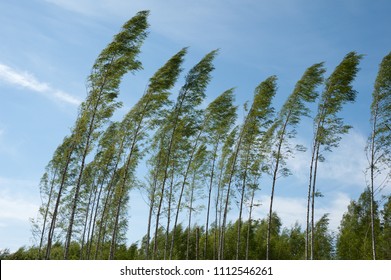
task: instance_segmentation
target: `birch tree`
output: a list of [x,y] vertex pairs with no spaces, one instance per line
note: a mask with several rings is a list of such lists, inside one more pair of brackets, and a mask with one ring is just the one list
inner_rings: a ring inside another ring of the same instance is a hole
[[224,143],[228,136],[228,134],[234,123],[237,117],[237,107],[233,105],[233,89],[229,89],[223,93],[210,103],[206,109],[205,114],[206,123],[205,126],[205,132],[208,139],[207,141],[211,146],[211,151],[209,160],[210,170],[207,194],[207,207],[206,216],[205,233],[204,254],[204,258],[208,260],[207,252],[209,237],[209,225],[211,206],[212,192],[213,188],[216,184],[216,166],[218,158],[218,154],[220,150],[220,146]]
[[[202,102],[205,96],[205,90],[211,78],[211,72],[214,68],[212,62],[217,53],[216,50],[209,53],[196,65],[190,70],[185,79],[185,83],[182,87],[177,98],[175,105],[160,128],[159,128],[155,137],[157,145],[157,155],[163,159],[158,161],[160,166],[155,166],[156,170],[160,169],[162,173],[160,182],[153,182],[160,185],[159,195],[156,213],[155,233],[154,256],[157,254],[157,238],[164,197],[169,186],[168,200],[168,218],[166,232],[169,231],[170,214],[173,182],[175,169],[181,167],[178,163],[179,157],[182,151],[180,148],[189,144],[182,142],[190,139],[196,132],[199,124],[197,119],[200,112],[196,109]],[[168,245],[166,237],[166,240],[164,252],[167,253]]]
[[[59,206],[59,200],[57,203],[56,197],[61,196],[58,192],[63,190],[57,189],[60,170],[63,168],[64,160],[67,158],[66,153],[67,153],[66,149],[67,137],[63,144],[58,147],[54,153],[52,160],[48,164],[45,172],[41,179],[40,184],[40,192],[42,204],[39,210],[39,217],[42,218],[42,225],[40,231],[40,238],[38,250],[38,259],[42,258],[42,251],[46,241],[47,243],[47,248],[52,241],[54,228],[55,228],[50,221],[53,217],[57,215],[56,210]],[[47,231],[53,231],[48,233],[48,238],[46,238]]]
[[[367,187],[357,201],[352,200],[348,206],[347,212],[343,216],[341,220],[336,244],[337,258],[345,260],[357,260],[361,259],[368,260],[373,259],[371,235],[371,192]],[[379,236],[380,227],[380,223],[378,207],[378,203],[374,202],[375,222],[375,234]]]
[[[99,225],[103,226],[103,221],[106,217],[105,212],[106,205],[105,200],[109,199],[111,191],[109,187],[111,177],[117,168],[120,155],[118,154],[118,150],[121,146],[119,135],[120,126],[119,122],[113,122],[108,127],[100,139],[96,154],[93,161],[86,167],[91,170],[89,174],[92,178],[91,187],[90,185],[92,200],[90,207],[91,209],[87,210],[87,214],[89,213],[88,219],[88,223],[84,224],[87,226],[86,237],[82,237],[87,239],[87,248],[85,253],[86,259],[91,259],[91,254],[92,246],[100,243],[100,236],[96,234],[96,229],[101,229]],[[82,245],[81,259],[83,257],[83,242]],[[97,219],[99,215],[101,215],[101,220]]]
[[[342,110],[344,104],[355,101],[356,95],[356,91],[352,88],[352,83],[358,71],[358,64],[363,56],[351,51],[344,58],[325,82],[325,87],[318,105],[318,111],[314,121],[314,135],[311,154],[309,182],[307,201],[306,250],[306,259],[308,259],[308,253],[310,253],[310,259],[313,259],[314,253],[314,230],[315,226],[314,221],[315,197],[318,192],[316,190],[316,184],[318,165],[319,161],[324,161],[323,151],[329,151],[338,146],[342,135],[347,133],[352,126],[345,125],[342,118],[338,117],[338,113]],[[309,238],[311,232],[311,243]]]
[[147,35],[146,30],[148,28],[147,17],[150,12],[144,11],[139,13],[123,25],[122,29],[114,38],[113,42],[108,45],[101,53],[93,66],[92,71],[88,79],[88,94],[87,99],[81,106],[79,116],[76,122],[76,133],[80,136],[80,141],[78,141],[79,149],[81,153],[79,161],[80,168],[76,183],[74,187],[74,195],[65,245],[64,259],[68,259],[69,248],[73,232],[74,221],[79,200],[80,188],[87,155],[91,152],[99,134],[97,132],[112,115],[114,111],[120,104],[115,100],[119,92],[119,85],[124,74],[137,71],[141,69],[141,63],[137,59],[142,44]]
[[391,115],[391,52],[388,55],[384,57],[380,65],[378,75],[375,82],[374,90],[372,94],[371,115],[371,135],[369,136],[366,148],[367,156],[369,163],[368,169],[370,178],[369,181],[369,187],[371,194],[371,224],[372,246],[372,256],[375,261],[376,257],[376,247],[375,222],[374,224],[375,217],[374,208],[375,194],[381,190],[391,179]]
[[[75,170],[75,161],[73,156],[72,156],[75,145],[73,137],[65,137],[62,144],[57,148],[54,154],[53,159],[49,164],[49,166],[54,165],[50,167],[52,170],[56,170],[56,174],[53,180],[53,184],[55,184],[54,196],[51,196],[51,199],[54,199],[54,204],[51,216],[49,216],[51,221],[46,221],[50,224],[47,230],[47,241],[45,253],[45,259],[50,259],[52,245],[55,238],[55,230],[58,226],[59,222],[59,218],[58,218],[62,204],[64,206],[63,197],[67,190],[67,186],[71,183],[74,178]],[[48,206],[50,203],[48,200]],[[48,218],[47,214],[45,218]],[[45,231],[43,227],[43,232]]]
[[222,231],[223,229],[222,222],[223,224],[224,201],[226,190],[225,186],[226,180],[226,176],[232,165],[232,156],[239,128],[238,126],[235,126],[229,133],[223,144],[220,157],[217,166],[217,192],[215,202],[215,223],[216,227],[214,239],[214,247],[215,257],[220,260],[222,257],[222,246],[223,244],[222,239],[224,235]]
[[[382,233],[379,239],[380,239],[378,243],[379,245],[380,243],[379,250],[379,258],[377,259],[382,259],[391,260],[391,194],[389,194],[389,195],[385,197],[386,202],[384,204],[381,213],[382,220],[381,221],[382,229]],[[375,219],[375,225],[376,223],[376,217]]]
[[273,145],[271,170],[272,174],[272,184],[269,211],[267,239],[266,259],[269,259],[272,215],[275,189],[278,176],[286,176],[290,173],[285,167],[286,161],[293,151],[289,145],[289,140],[295,137],[297,133],[296,129],[302,117],[309,117],[310,111],[306,104],[315,102],[318,96],[316,89],[323,80],[322,76],[325,71],[323,67],[323,63],[318,63],[308,68],[305,72],[302,77],[297,83],[292,93],[288,98],[282,107],[272,128],[270,129],[275,131],[275,144]]
[[[243,147],[251,148],[252,145],[259,135],[261,127],[270,124],[271,119],[271,114],[273,113],[273,109],[271,106],[271,101],[276,92],[276,76],[271,76],[256,87],[253,102],[246,116],[243,124],[240,129],[236,145],[230,159],[229,168],[226,181],[227,189],[225,198],[223,219],[221,232],[222,234],[220,241],[220,254],[223,259],[224,255],[224,236],[227,220],[228,209],[231,195],[231,189],[234,178],[238,171],[238,162],[240,153],[243,151]],[[241,188],[245,188],[244,184]],[[240,240],[240,236],[238,236],[238,240]]]
[[[58,212],[64,190],[71,186],[69,193],[72,197],[69,207],[69,221],[65,241],[64,259],[68,258],[70,245],[73,234],[77,209],[80,201],[81,188],[87,157],[93,149],[99,136],[99,131],[113,114],[114,110],[121,105],[115,101],[119,91],[119,86],[122,76],[128,72],[134,72],[141,69],[141,63],[137,59],[142,44],[147,34],[146,30],[148,26],[147,19],[149,12],[143,10],[123,25],[122,30],[115,36],[113,40],[100,54],[92,67],[92,71],[88,78],[88,95],[86,100],[81,104],[76,122],[70,137],[67,138],[63,145],[66,149],[63,168],[59,173],[59,181],[57,196],[50,227],[48,233],[48,240],[46,258],[50,258],[50,250]],[[76,166],[76,176],[71,185],[69,184],[70,170],[71,165]]]
[[160,111],[169,104],[169,90],[174,86],[181,71],[181,65],[187,50],[183,49],[176,54],[162,67],[158,70],[150,80],[150,83],[144,95],[132,109],[127,114],[121,124],[122,137],[126,139],[123,147],[126,152],[126,158],[120,174],[120,180],[117,186],[119,192],[118,201],[116,201],[115,219],[111,245],[110,254],[110,259],[114,259],[114,254],[116,243],[116,238],[120,212],[124,205],[122,201],[127,195],[131,179],[140,159],[143,155],[141,147],[141,142],[147,138],[149,130],[153,128],[161,115]]

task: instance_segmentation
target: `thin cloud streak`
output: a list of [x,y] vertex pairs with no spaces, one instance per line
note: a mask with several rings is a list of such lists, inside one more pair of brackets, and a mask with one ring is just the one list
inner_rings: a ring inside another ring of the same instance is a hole
[[15,85],[39,93],[43,94],[44,96],[59,102],[64,103],[71,105],[76,106],[80,105],[81,101],[77,98],[67,93],[57,89],[53,88],[48,84],[43,82],[38,81],[32,74],[25,72],[20,72],[4,64],[0,64],[0,81],[4,82],[8,84]]

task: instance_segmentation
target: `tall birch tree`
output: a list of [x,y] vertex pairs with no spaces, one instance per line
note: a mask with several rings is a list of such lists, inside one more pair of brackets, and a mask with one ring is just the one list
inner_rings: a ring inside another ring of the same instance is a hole
[[[232,195],[231,188],[238,171],[238,165],[239,157],[245,146],[250,149],[252,145],[257,139],[261,131],[261,129],[270,124],[273,111],[274,111],[271,106],[271,102],[276,92],[276,76],[271,76],[257,86],[255,90],[253,102],[240,129],[236,145],[232,154],[229,160],[229,168],[226,175],[226,184],[227,188],[224,206],[223,221],[222,223],[220,243],[220,254],[221,258],[224,258],[224,236],[227,223],[227,217],[230,200]],[[245,186],[241,187],[245,189]],[[240,237],[238,236],[238,241]]]
[[210,172],[208,175],[209,179],[207,191],[207,207],[206,216],[205,233],[204,254],[204,258],[208,260],[207,252],[209,237],[209,224],[211,207],[212,191],[214,186],[218,186],[218,182],[216,185],[216,168],[219,152],[221,150],[220,146],[226,141],[230,130],[234,124],[237,117],[237,107],[233,105],[234,97],[234,89],[229,89],[223,93],[210,103],[206,109],[205,114],[206,123],[205,126],[205,131],[207,138],[207,142],[211,147],[210,157],[208,159],[210,167]]
[[[124,24],[120,32],[116,35],[111,43],[102,51],[93,65],[91,73],[88,78],[88,95],[85,101],[81,104],[76,122],[70,137],[68,137],[64,143],[66,150],[63,169],[59,172],[59,182],[57,196],[51,223],[49,230],[46,258],[50,258],[50,250],[58,212],[64,189],[71,188],[69,194],[71,199],[69,213],[69,221],[65,241],[64,259],[68,259],[70,245],[74,231],[76,214],[79,203],[83,178],[87,157],[93,149],[99,136],[99,131],[113,114],[114,110],[121,105],[115,100],[119,92],[119,86],[122,76],[128,72],[134,72],[141,69],[141,63],[137,59],[142,44],[147,35],[146,29],[148,28],[147,18],[149,13],[148,11],[142,11]],[[68,182],[70,170],[69,168],[72,164],[76,166],[76,176],[71,185]]]
[[376,248],[375,221],[375,213],[374,209],[375,199],[375,193],[380,191],[391,179],[391,100],[391,52],[388,55],[384,57],[380,65],[374,88],[372,95],[371,114],[371,135],[369,136],[366,148],[369,165],[368,169],[370,178],[369,181],[369,187],[371,195],[371,225],[372,247],[372,256],[375,261],[376,257]]
[[74,196],[71,208],[70,218],[65,243],[64,259],[68,259],[69,248],[72,237],[75,217],[78,204],[81,184],[87,156],[92,150],[95,143],[99,136],[98,132],[112,115],[114,111],[120,104],[115,100],[119,92],[119,86],[122,78],[126,73],[138,71],[142,68],[141,63],[137,58],[142,44],[147,35],[146,30],[149,26],[147,22],[148,11],[142,11],[124,24],[121,31],[115,36],[113,41],[103,50],[95,62],[88,80],[88,95],[86,101],[82,103],[76,125],[76,134],[81,138],[77,142],[80,150],[79,165],[79,172],[74,190]]
[[141,142],[147,138],[149,130],[153,129],[161,115],[161,111],[169,102],[169,90],[174,86],[181,71],[181,67],[184,56],[187,51],[186,47],[176,54],[162,67],[157,71],[151,79],[148,87],[144,95],[132,109],[127,114],[121,124],[122,137],[126,139],[123,147],[126,152],[126,156],[123,167],[120,174],[120,180],[117,186],[119,190],[119,195],[116,204],[115,219],[110,252],[110,259],[114,259],[114,253],[116,245],[116,238],[119,221],[120,210],[124,207],[122,200],[127,196],[130,181],[135,175],[133,174],[143,154],[141,147]]
[[[205,90],[211,78],[211,73],[214,68],[212,63],[218,51],[216,50],[209,53],[197,64],[190,70],[185,79],[185,83],[180,90],[177,100],[173,108],[166,118],[162,125],[158,130],[155,137],[157,145],[157,155],[163,159],[154,161],[160,165],[153,168],[161,171],[162,175],[158,176],[161,180],[152,183],[160,185],[156,214],[154,252],[156,258],[158,248],[157,247],[158,241],[157,237],[162,211],[163,203],[167,189],[169,186],[168,201],[168,218],[166,232],[169,232],[170,212],[173,189],[172,189],[175,169],[180,167],[178,161],[183,151],[180,147],[189,146],[189,143],[182,142],[188,140],[196,133],[199,124],[198,120],[200,113],[196,108],[201,104],[205,97]],[[166,255],[168,247],[168,239],[166,238],[164,253]]]
[[269,258],[271,231],[271,227],[274,197],[277,178],[281,175],[285,176],[289,174],[289,171],[285,168],[280,168],[286,165],[286,160],[291,153],[291,149],[289,146],[289,140],[295,137],[297,133],[296,129],[302,117],[305,116],[309,117],[310,111],[306,104],[315,102],[318,96],[316,89],[323,80],[323,74],[325,70],[323,67],[323,63],[318,63],[308,68],[296,85],[292,93],[285,102],[280,111],[274,124],[270,129],[275,131],[275,143],[272,150],[272,159],[271,163],[272,181],[268,221],[266,259],[270,259]]
[[[352,88],[352,83],[359,69],[358,66],[362,56],[354,52],[350,52],[344,58],[340,64],[335,69],[331,75],[325,80],[325,87],[322,93],[320,101],[318,105],[318,111],[314,121],[314,132],[311,155],[310,169],[307,202],[306,237],[306,259],[313,259],[314,255],[314,231],[315,225],[314,221],[315,197],[317,193],[316,184],[318,165],[319,161],[324,160],[323,151],[329,151],[338,146],[342,135],[347,133],[352,126],[345,125],[342,118],[338,117],[338,113],[342,110],[344,104],[355,101],[356,95],[356,91]],[[308,237],[311,232],[311,239]]]

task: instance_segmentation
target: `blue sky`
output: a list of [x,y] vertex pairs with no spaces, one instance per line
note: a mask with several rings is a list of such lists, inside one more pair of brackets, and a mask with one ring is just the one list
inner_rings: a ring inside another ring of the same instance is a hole
[[[184,69],[188,69],[212,49],[220,48],[212,81],[208,89],[207,103],[227,88],[236,87],[236,103],[241,106],[246,100],[251,100],[254,88],[270,75],[278,75],[278,91],[274,104],[277,110],[291,92],[294,85],[306,68],[317,62],[324,61],[329,75],[346,53],[353,50],[366,56],[360,65],[361,69],[354,84],[358,94],[356,103],[346,106],[343,113],[346,122],[354,127],[332,154],[326,155],[327,161],[320,166],[319,187],[326,196],[318,201],[317,216],[330,212],[331,226],[335,230],[350,199],[356,199],[365,186],[364,170],[367,163],[363,149],[369,132],[369,107],[373,85],[381,59],[391,50],[390,18],[391,2],[387,0],[275,0],[271,1],[255,0],[203,0],[195,1],[173,0],[20,0],[14,1],[0,0],[0,215],[0,247],[14,250],[23,245],[31,245],[29,217],[35,217],[40,201],[38,185],[42,173],[54,150],[68,133],[76,118],[78,104],[86,97],[85,82],[95,58],[125,21],[141,10],[150,9],[150,34],[144,45],[140,57],[145,69],[135,75],[124,78],[120,99],[124,102],[124,107],[115,114],[119,119],[141,95],[150,76],[174,54],[183,47],[190,46]],[[288,163],[294,175],[278,182],[275,206],[285,225],[289,227],[297,220],[301,222],[305,217],[305,197],[308,159],[308,153],[301,153]],[[136,241],[146,232],[145,216],[133,210],[144,207],[139,193],[134,192],[131,208],[129,240]],[[296,142],[309,146],[312,127],[311,120],[303,120]],[[266,180],[258,198],[264,205],[257,209],[257,217],[264,217],[270,191]]]

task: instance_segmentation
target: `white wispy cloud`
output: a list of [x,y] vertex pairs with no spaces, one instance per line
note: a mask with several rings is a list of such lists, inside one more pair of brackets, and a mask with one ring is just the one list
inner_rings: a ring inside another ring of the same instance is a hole
[[368,164],[365,151],[366,140],[367,138],[356,130],[352,130],[347,136],[343,138],[338,149],[328,155],[328,158],[324,164],[321,178],[335,179],[347,185],[364,185],[365,181],[364,172]]
[[[359,188],[364,191],[365,183],[364,171],[368,164],[365,153],[366,136],[354,129],[344,136],[340,143],[339,147],[330,152],[325,153],[326,161],[318,165],[318,183],[319,189],[326,197],[317,199],[315,210],[315,220],[320,219],[322,215],[328,213],[330,221],[330,230],[337,231],[343,214],[347,211],[347,207],[353,197],[347,194],[354,188]],[[288,227],[297,222],[303,226],[305,225],[307,200],[306,195],[306,187],[309,174],[309,164],[311,159],[309,140],[295,139],[293,144],[303,144],[309,148],[306,152],[296,152],[295,157],[288,160],[288,166],[293,175],[285,179],[284,183],[295,187],[300,186],[297,190],[297,194],[293,196],[276,196],[274,200],[274,209],[282,220],[284,226]],[[262,194],[259,198],[262,204],[256,211],[256,215],[260,218],[265,218],[268,214],[270,200],[270,196]],[[285,186],[280,183],[280,188]],[[288,191],[287,187],[284,191]]]
[[8,177],[0,176],[0,249],[8,248],[12,252],[23,246],[27,246],[32,245],[32,239],[30,218],[36,217],[41,203],[39,194],[38,185],[39,180],[13,177]]
[[71,1],[63,0],[44,0],[47,2],[58,6],[62,8],[70,11],[75,12],[89,16],[96,15],[97,9],[98,11],[101,7],[102,3],[107,2],[105,1],[97,0],[99,1],[91,0],[77,1],[69,0]]
[[[329,203],[325,206],[323,201],[321,200],[317,209],[315,209],[315,212],[318,218],[318,219],[324,214],[329,214],[329,220],[330,218],[329,226],[332,231],[337,231],[339,226],[342,219],[343,214],[347,212],[348,206],[352,200],[347,193],[337,192],[332,195],[329,199],[332,203]],[[327,198],[324,199],[327,200]]]
[[[293,197],[275,196],[273,206],[273,211],[277,212],[278,216],[281,218],[283,226],[288,228],[298,222],[304,229],[306,222],[306,212],[307,200],[304,198]],[[337,231],[341,221],[343,214],[347,211],[347,207],[351,200],[346,193],[336,192],[331,195],[328,199],[328,203],[323,203],[315,209],[315,220],[319,220],[324,214],[329,214],[329,228],[333,231]],[[259,197],[263,204],[255,210],[254,217],[262,219],[268,216],[270,196],[264,195]]]
[[[349,134],[345,135],[342,139],[338,148],[334,148],[332,152],[323,152],[326,160],[318,165],[318,174],[317,174],[319,181],[324,180],[331,180],[337,183],[341,186],[365,186],[365,179],[364,172],[368,164],[365,152],[366,138],[363,134],[356,130],[352,129]],[[297,139],[298,143],[303,144],[309,149],[305,152],[297,152],[294,157],[288,161],[288,166],[292,172],[295,178],[302,182],[306,182],[309,174],[309,166],[311,158],[310,152],[311,152],[308,140]]]
[[35,216],[38,209],[39,199],[38,194],[34,195],[29,194],[31,190],[37,188],[37,182],[30,180],[10,178],[0,177],[0,224],[7,225],[9,220],[15,220],[27,223],[30,217]]
[[[152,0],[134,1],[112,0],[44,0],[63,9],[89,17],[109,20],[121,18],[125,20],[140,10],[151,10],[150,21],[152,31],[180,44],[206,50],[221,48],[225,53],[230,54],[230,58],[260,69],[268,68],[273,70],[286,68],[285,62],[289,59],[298,60],[303,64],[303,57],[296,52],[304,53],[308,56],[312,56],[313,50],[317,49],[322,53],[329,53],[334,50],[328,47],[328,42],[324,40],[315,32],[306,31],[305,36],[298,32],[282,32],[293,27],[299,18],[299,24],[308,16],[304,8],[295,1],[276,0],[272,1],[264,1],[242,0],[239,6],[237,1],[212,1],[206,0],[190,1],[172,0],[168,1]],[[277,48],[284,55],[280,66],[278,60],[271,63],[271,58],[276,58],[269,53],[274,53]],[[285,21],[293,22],[289,26],[283,25]],[[286,48],[286,42],[290,42],[290,47]],[[246,61],[242,61],[244,57],[250,57]],[[307,29],[312,25],[303,25]],[[297,46],[291,42],[298,42]],[[305,40],[307,44],[301,44]]]
[[60,90],[54,88],[47,83],[37,80],[31,73],[18,71],[7,65],[0,63],[0,82],[2,82],[24,88],[41,94],[51,99],[61,103],[64,103],[76,106],[82,102],[79,99],[67,93]]
[[21,198],[17,198],[6,194],[2,191],[0,191],[0,221],[5,225],[7,224],[1,220],[7,219],[18,220],[24,222],[28,222],[29,218],[35,215],[38,209],[37,205],[26,200]]
[[206,46],[208,49],[221,47],[224,42],[232,44],[237,35],[233,29],[238,21],[242,18],[238,11],[237,6],[233,5],[224,1],[211,1],[207,0],[193,1],[182,1],[178,0],[164,1],[149,0],[141,1],[101,0],[87,0],[83,1],[75,0],[44,0],[47,2],[55,5],[63,9],[77,13],[87,17],[100,18],[128,18],[141,10],[150,10],[151,12],[149,19],[151,25],[150,29],[170,39],[186,45]]

